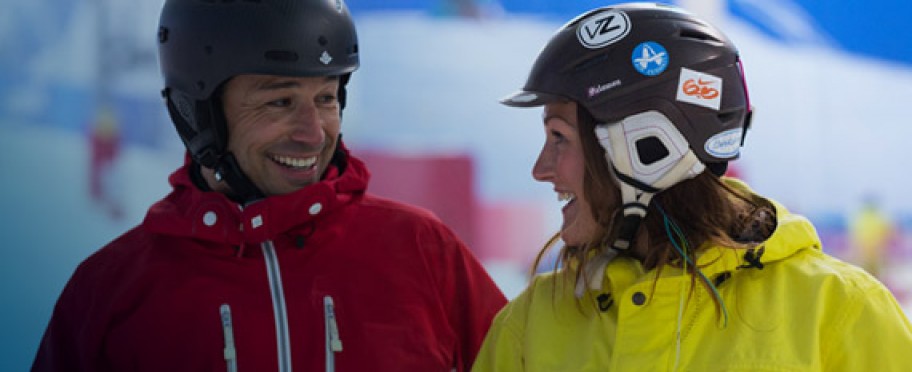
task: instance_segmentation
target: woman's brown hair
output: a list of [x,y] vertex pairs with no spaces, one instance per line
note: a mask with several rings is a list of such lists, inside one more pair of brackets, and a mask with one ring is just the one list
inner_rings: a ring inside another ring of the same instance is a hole
[[[706,242],[736,249],[749,248],[768,237],[775,228],[775,210],[768,201],[727,185],[717,176],[708,170],[695,177],[681,182],[655,195],[646,215],[638,229],[632,246],[625,253],[638,259],[646,270],[655,268],[659,270],[668,265],[686,268],[695,281],[698,268],[693,265],[684,265],[683,258],[675,247],[666,231],[666,218],[675,223],[688,242],[682,248],[688,256],[695,257],[695,250]],[[579,281],[586,263],[599,251],[610,245],[617,237],[621,200],[620,191],[604,150],[593,133],[597,123],[588,111],[578,106],[577,113],[578,129],[585,160],[584,192],[591,208],[591,213],[600,228],[594,239],[584,244],[573,246],[564,246],[555,265],[571,271],[567,277]],[[555,246],[560,234],[556,234],[539,253],[532,267],[533,272],[538,268],[546,252]]]

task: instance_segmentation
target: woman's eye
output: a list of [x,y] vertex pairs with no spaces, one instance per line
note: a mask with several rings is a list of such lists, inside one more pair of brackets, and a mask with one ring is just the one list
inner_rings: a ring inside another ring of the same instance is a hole
[[556,142],[563,142],[565,139],[564,135],[561,133],[557,131],[551,131],[551,136],[555,141]]

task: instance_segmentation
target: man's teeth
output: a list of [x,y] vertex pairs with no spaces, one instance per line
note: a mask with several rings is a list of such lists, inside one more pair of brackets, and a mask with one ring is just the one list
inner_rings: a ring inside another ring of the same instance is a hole
[[273,160],[279,163],[290,167],[299,168],[304,168],[311,167],[316,161],[316,157],[310,157],[302,159],[283,156],[274,156]]
[[576,198],[574,197],[576,196],[571,193],[565,192],[559,192],[558,195],[558,201],[561,202],[569,202]]

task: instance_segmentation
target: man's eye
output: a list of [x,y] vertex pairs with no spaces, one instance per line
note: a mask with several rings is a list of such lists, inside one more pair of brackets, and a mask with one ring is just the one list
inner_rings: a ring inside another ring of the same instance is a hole
[[291,100],[286,98],[274,100],[267,102],[268,107],[269,106],[276,107],[287,107],[291,105]]
[[318,102],[326,104],[330,103],[334,103],[336,100],[336,96],[333,94],[327,94],[318,97]]

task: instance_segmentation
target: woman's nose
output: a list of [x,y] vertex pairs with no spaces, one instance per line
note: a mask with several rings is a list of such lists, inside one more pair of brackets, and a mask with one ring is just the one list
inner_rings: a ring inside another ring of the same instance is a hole
[[549,152],[547,149],[543,148],[538,157],[532,169],[532,175],[535,180],[542,182],[547,182],[553,179],[554,174],[553,157],[549,156]]

